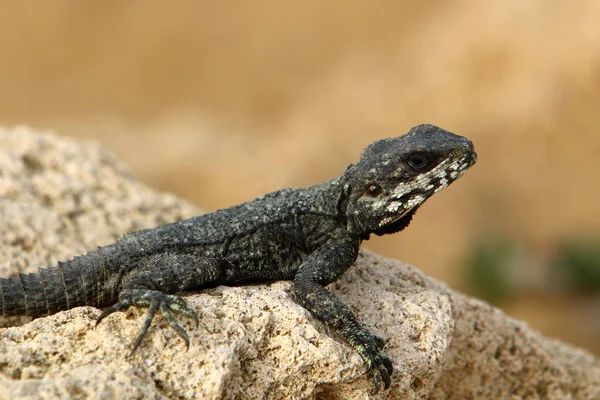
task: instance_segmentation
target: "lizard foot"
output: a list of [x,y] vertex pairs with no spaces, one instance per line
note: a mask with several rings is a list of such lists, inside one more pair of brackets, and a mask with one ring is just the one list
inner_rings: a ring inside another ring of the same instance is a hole
[[367,367],[367,372],[373,381],[374,386],[370,394],[376,394],[381,389],[382,383],[384,390],[387,390],[391,383],[391,377],[393,370],[393,362],[383,352],[383,347],[387,344],[385,340],[375,335],[369,333],[366,335],[361,337],[359,343],[355,345],[355,347],[365,362]]
[[148,330],[157,311],[159,310],[167,322],[177,333],[184,341],[188,350],[190,343],[189,336],[185,330],[176,319],[173,314],[181,314],[194,320],[198,327],[199,321],[197,313],[189,307],[185,300],[178,296],[170,295],[157,291],[141,289],[134,289],[122,292],[119,297],[119,302],[113,306],[105,309],[98,318],[96,322],[96,326],[106,317],[114,312],[127,310],[130,306],[148,307],[149,309],[145,320],[137,337],[130,355],[134,353],[142,342],[143,338]]

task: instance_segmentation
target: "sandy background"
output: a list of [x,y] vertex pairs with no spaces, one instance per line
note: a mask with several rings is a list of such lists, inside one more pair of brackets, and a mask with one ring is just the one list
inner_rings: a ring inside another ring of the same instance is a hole
[[465,281],[464,260],[477,239],[489,232],[503,234],[535,256],[535,261],[518,266],[519,294],[498,304],[510,314],[526,320],[546,334],[563,338],[600,353],[600,295],[549,290],[547,261],[560,239],[575,235],[592,236],[600,234],[599,202],[600,142],[600,3],[596,1],[441,1],[417,2],[344,0],[289,2],[259,0],[212,2],[73,1],[57,2],[3,2],[0,17],[0,125],[26,124],[55,130],[63,135],[97,139],[129,163],[136,177],[155,187],[176,193],[209,210],[226,207],[278,188],[313,184],[337,175],[372,141],[405,133],[413,124],[432,123],[472,139],[479,155],[479,162],[462,180],[427,202],[407,232],[367,242],[367,248],[412,264],[462,290],[471,290]]

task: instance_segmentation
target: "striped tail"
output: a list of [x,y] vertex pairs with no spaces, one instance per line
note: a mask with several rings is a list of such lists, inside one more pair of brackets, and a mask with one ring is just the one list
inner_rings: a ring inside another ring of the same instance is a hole
[[58,263],[58,267],[40,268],[39,273],[19,274],[19,278],[0,278],[0,315],[14,316],[19,315],[26,315],[36,317],[48,315],[64,310],[79,306],[88,305],[98,307],[105,305],[111,301],[103,289],[105,280],[105,269],[97,263],[90,263],[90,258],[88,253],[85,266],[80,265],[83,257],[78,257],[70,261]]

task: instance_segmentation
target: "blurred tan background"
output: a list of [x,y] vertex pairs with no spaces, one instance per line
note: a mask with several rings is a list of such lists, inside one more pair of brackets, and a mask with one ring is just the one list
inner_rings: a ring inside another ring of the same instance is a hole
[[406,232],[370,241],[366,247],[413,264],[458,289],[485,298],[548,335],[563,338],[600,354],[600,266],[596,251],[600,229],[600,132],[600,3],[596,1],[440,1],[418,2],[353,0],[285,2],[273,0],[235,1],[217,2],[3,1],[0,17],[0,125],[26,124],[51,129],[62,135],[97,139],[129,163],[136,176],[153,187],[180,194],[207,210],[226,207],[279,188],[312,185],[339,174],[371,141],[404,133],[413,125],[429,122],[473,139],[479,155],[479,163],[456,184],[427,202]]

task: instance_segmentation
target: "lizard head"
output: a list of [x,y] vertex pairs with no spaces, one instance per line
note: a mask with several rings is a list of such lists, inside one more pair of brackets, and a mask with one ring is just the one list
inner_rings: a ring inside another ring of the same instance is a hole
[[419,125],[411,129],[407,134],[394,138],[384,139],[373,143],[364,150],[358,163],[350,165],[344,173],[344,193],[343,200],[349,231],[361,235],[373,233],[380,235],[397,232],[405,228],[420,205],[433,194],[438,192],[460,177],[476,160],[473,144],[467,139],[431,125]]

